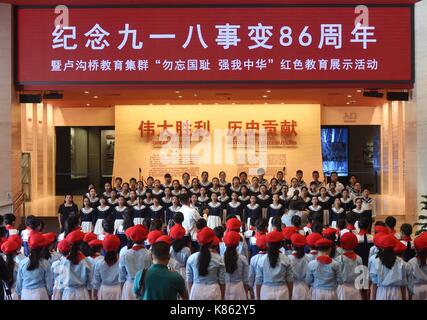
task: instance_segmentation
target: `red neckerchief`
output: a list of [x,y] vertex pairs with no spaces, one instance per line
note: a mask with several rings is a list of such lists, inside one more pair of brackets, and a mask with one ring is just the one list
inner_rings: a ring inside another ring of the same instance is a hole
[[309,223],[305,226],[310,229],[312,228],[312,224],[310,223]]
[[255,227],[254,226],[250,226],[249,230],[251,231],[255,230]]
[[410,236],[403,236],[401,240],[409,242],[413,241],[412,240]]
[[6,230],[11,230],[15,228],[13,226],[8,224],[8,225],[5,226]]
[[144,246],[142,245],[136,245],[132,247],[132,250],[138,251],[144,248]]
[[315,250],[311,250],[309,253],[309,254],[316,255],[317,255],[318,252]]
[[84,259],[86,258],[80,251],[77,256],[78,263],[79,262],[80,262]]
[[355,230],[355,229],[354,225],[352,225],[348,224],[346,227],[346,229],[351,230]]
[[359,233],[357,234],[362,235],[368,234],[366,233],[368,232],[364,229],[360,229]]
[[357,258],[357,254],[352,251],[349,251],[345,252],[342,254],[352,260],[356,260]]
[[331,258],[328,256],[318,256],[316,259],[322,264],[328,264],[332,263],[332,258]]

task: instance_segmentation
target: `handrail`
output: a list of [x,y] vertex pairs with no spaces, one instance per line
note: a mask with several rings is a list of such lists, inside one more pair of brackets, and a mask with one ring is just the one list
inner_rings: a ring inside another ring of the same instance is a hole
[[22,213],[22,217],[25,218],[25,195],[23,191],[21,190],[17,195],[14,200],[12,206],[13,214],[22,206],[23,208]]

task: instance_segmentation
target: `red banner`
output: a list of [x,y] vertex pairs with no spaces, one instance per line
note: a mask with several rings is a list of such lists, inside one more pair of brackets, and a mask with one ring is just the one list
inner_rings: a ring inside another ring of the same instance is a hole
[[412,6],[391,7],[387,6],[369,7],[369,21],[365,19],[357,23],[355,8],[350,6],[332,7],[290,7],[266,7],[134,8],[69,8],[69,25],[55,27],[55,9],[39,8],[18,8],[18,82],[23,85],[105,83],[114,84],[143,83],[243,83],[252,82],[305,83],[335,82],[362,83],[395,83],[410,84],[413,80]]

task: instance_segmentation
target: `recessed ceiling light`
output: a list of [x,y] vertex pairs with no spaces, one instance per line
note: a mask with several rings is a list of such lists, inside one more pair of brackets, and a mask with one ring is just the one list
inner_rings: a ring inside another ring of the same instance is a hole
[[85,94],[89,94],[91,92],[87,91],[84,91]]
[[266,90],[267,93],[271,93],[271,90]]
[[265,98],[269,97],[266,95],[261,96],[264,98]]
[[349,102],[345,103],[348,105],[351,103]]
[[281,102],[282,105],[286,103],[282,102]]
[[360,93],[363,91],[360,89],[358,89],[357,92]]
[[88,107],[91,105],[88,103],[85,105]]
[[175,91],[175,93],[179,94],[181,92],[179,91]]
[[184,96],[179,95],[181,96],[178,96],[178,98],[182,98]]
[[195,94],[192,96],[197,97],[198,96],[197,93],[193,93]]
[[235,102],[232,102],[232,105],[235,105]]
[[98,99],[98,96],[95,96],[92,98],[97,99]]
[[266,102],[263,104],[267,105],[269,103]]
[[353,96],[351,95],[347,95],[348,98],[351,98]]

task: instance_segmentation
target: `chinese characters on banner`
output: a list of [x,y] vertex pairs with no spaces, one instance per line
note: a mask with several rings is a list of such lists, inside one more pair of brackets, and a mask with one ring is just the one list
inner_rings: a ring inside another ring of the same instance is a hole
[[[156,82],[173,81],[310,81],[338,80],[357,81],[412,81],[411,54],[411,7],[371,7],[369,25],[355,23],[354,7],[338,7],[220,8],[166,8],[70,9],[70,22],[68,26],[54,25],[54,12],[46,9],[18,9],[19,41],[19,82],[44,81],[109,81],[113,82],[128,81]],[[395,50],[395,44],[399,42],[399,50]],[[392,23],[398,18],[400,23]],[[114,18],[110,17],[114,10]]]
[[[238,120],[229,120],[228,123],[227,135],[231,136],[236,133],[240,133],[244,134],[248,132],[258,134],[260,129],[264,129],[271,146],[276,144],[296,145],[295,139],[298,135],[297,131],[298,123],[295,119],[286,119],[281,121],[275,120],[266,120],[262,121],[256,120],[250,120],[246,121]],[[181,120],[172,121],[164,120],[157,122],[145,119],[140,122],[138,129],[141,138],[145,138],[147,140],[152,139],[153,143],[157,144],[160,134],[165,134],[170,136],[175,135],[182,140],[184,135],[190,136],[196,132],[201,132],[206,135],[211,134],[211,127],[210,120],[197,120],[195,121]],[[281,143],[278,142],[276,138],[280,139]]]

